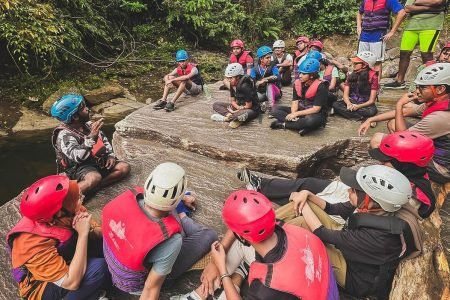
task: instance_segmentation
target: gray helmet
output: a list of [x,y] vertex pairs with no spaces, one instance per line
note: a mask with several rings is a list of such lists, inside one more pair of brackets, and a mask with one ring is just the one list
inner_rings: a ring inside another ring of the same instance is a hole
[[356,179],[361,188],[365,192],[387,212],[393,212],[398,210],[410,200],[412,193],[410,182],[403,174],[393,168],[381,165],[373,165],[366,167],[361,167],[357,172]]
[[166,162],[157,166],[151,173],[147,179],[144,187],[145,191],[144,196],[144,202],[149,206],[158,210],[165,211],[171,211],[177,206],[185,192],[187,182],[184,169],[180,166],[171,162]]
[[228,65],[225,71],[225,77],[231,77],[240,76],[244,75],[244,71],[242,65],[239,63],[232,63]]
[[418,85],[450,85],[450,63],[436,63],[424,68],[417,76],[414,83]]
[[285,42],[282,40],[276,40],[273,45],[273,48],[285,48]]

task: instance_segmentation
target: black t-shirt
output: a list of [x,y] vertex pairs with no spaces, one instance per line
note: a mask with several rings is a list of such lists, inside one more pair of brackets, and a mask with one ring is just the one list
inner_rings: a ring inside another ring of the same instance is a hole
[[258,105],[257,93],[251,78],[249,77],[248,77],[242,81],[242,83],[235,88],[231,88],[230,91],[230,96],[235,98],[238,105],[242,106],[249,102],[253,103],[252,104],[252,109],[256,109]]
[[[315,97],[314,96],[313,104],[314,106],[318,106],[323,107],[327,105],[328,95],[328,82],[324,81],[320,83]],[[305,97],[306,93],[310,86],[303,86],[302,91],[302,97],[298,96],[295,86],[293,88],[293,101],[296,100],[300,100],[300,99]]]
[[[299,300],[296,296],[288,293],[282,292],[269,288],[265,286],[258,280],[254,280],[250,285],[248,292],[247,299],[254,300],[270,300],[274,299],[281,300]],[[280,228],[282,227],[276,226],[275,231],[277,235],[278,241],[276,246],[266,254],[267,255],[263,258],[256,252],[256,261],[264,263],[272,263],[276,262],[281,259],[286,251],[287,244],[287,240],[285,231]],[[287,273],[286,276],[290,276]]]

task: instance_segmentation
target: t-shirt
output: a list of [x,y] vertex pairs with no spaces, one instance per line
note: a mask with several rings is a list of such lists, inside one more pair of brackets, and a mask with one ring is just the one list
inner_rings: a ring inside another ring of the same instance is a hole
[[[339,72],[337,68],[335,67],[333,67],[331,76],[334,78],[339,78]],[[319,73],[320,79],[323,79],[324,74],[325,70],[320,70]]]
[[[322,107],[327,105],[328,95],[328,82],[324,82],[320,83],[315,97],[314,98],[313,102],[313,106],[318,106]],[[300,100],[300,96],[298,95],[294,85],[293,90],[293,101],[296,100]],[[305,97],[306,93],[310,86],[304,87],[302,90],[302,97]]]
[[[274,299],[281,300],[297,300],[298,298],[291,294],[279,291],[269,288],[265,286],[258,280],[254,280],[250,285],[247,296],[247,299],[262,300],[270,300]],[[286,234],[279,226],[275,226],[275,230],[278,240],[277,245],[272,249],[262,258],[256,251],[255,259],[259,262],[268,263],[272,263],[276,262],[282,258],[286,250],[287,243],[287,239]]]
[[[255,87],[252,83],[244,80],[240,86],[239,87],[239,91],[237,91],[237,87],[235,88],[231,88],[230,91],[230,97],[236,98],[236,101],[238,105],[245,105],[246,102],[252,102],[252,109],[256,109],[258,105],[258,100]],[[245,99],[242,102],[241,99]]]
[[[444,11],[437,14],[428,13],[418,14],[411,15],[410,13],[407,17],[405,26],[404,30],[412,31],[413,30],[442,30],[445,17]],[[413,5],[415,0],[407,0],[404,6]]]
[[[386,34],[386,30],[370,31],[366,31],[363,26],[362,31],[360,37],[360,41],[373,43],[381,41],[383,36]],[[403,5],[397,0],[386,0],[386,7],[389,11],[394,13],[395,14],[396,14],[403,9]],[[360,14],[363,15],[364,13],[364,7],[366,0],[363,0],[359,9]]]
[[[259,68],[260,73],[264,79],[265,76],[264,76],[267,69],[264,68],[259,65],[251,69],[250,77],[255,80],[256,78],[256,73],[255,68]],[[279,71],[277,66],[272,66],[272,75],[279,76]]]
[[[281,58],[276,57],[277,56],[274,54],[271,59],[271,61],[274,61],[274,58],[275,56],[277,60],[276,64],[282,63],[281,62],[282,58],[283,58],[284,54],[283,55]],[[293,60],[293,58],[291,54],[286,54],[286,57],[284,61],[288,61],[292,62]]]

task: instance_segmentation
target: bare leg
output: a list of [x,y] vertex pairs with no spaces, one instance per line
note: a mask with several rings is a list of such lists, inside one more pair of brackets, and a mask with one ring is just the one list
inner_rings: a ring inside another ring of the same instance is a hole
[[[167,101],[167,98],[169,93],[172,86],[170,85],[165,84],[164,89],[163,95],[162,98],[163,101]],[[176,77],[171,75],[167,75],[164,77],[164,81],[170,80],[175,78]]]
[[376,132],[372,137],[370,141],[370,148],[372,149],[380,147],[381,141],[385,135],[384,133]]
[[172,82],[177,86],[177,90],[171,102],[174,103],[177,101],[182,94],[184,92],[188,91],[192,86],[190,79],[185,81],[176,81]]
[[83,179],[80,181],[78,183],[81,194],[85,194],[93,189],[99,185],[102,180],[102,177],[100,173],[95,171],[93,171],[84,175]]
[[409,66],[411,54],[412,54],[412,51],[400,51],[399,71],[397,75],[397,82],[403,83],[405,78],[406,73]]
[[386,125],[387,125],[387,130],[388,128],[389,133],[394,133],[395,131],[395,119],[391,119],[393,120],[388,121]]
[[101,179],[99,186],[101,188],[105,187],[123,178],[129,174],[130,170],[130,166],[128,163],[122,162],[118,162],[113,168],[111,172],[108,175]]

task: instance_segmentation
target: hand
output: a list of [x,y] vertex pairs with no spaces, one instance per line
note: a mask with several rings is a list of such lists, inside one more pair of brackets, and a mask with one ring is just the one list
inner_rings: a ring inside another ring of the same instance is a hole
[[197,206],[196,199],[197,195],[194,193],[192,191],[190,195],[184,195],[182,200],[186,207],[187,207],[193,211],[197,210],[196,209],[196,204]]
[[294,118],[295,120],[296,116],[294,113],[290,113],[292,114],[288,114],[285,118],[286,121],[293,121]]
[[367,119],[366,121],[362,123],[358,129],[358,135],[360,136],[365,135],[370,127],[371,122],[370,119]]
[[87,212],[80,212],[75,215],[75,216],[72,222],[72,227],[76,230],[79,235],[86,234],[87,236],[88,232],[89,234],[92,215]]
[[383,37],[383,41],[386,42],[394,36],[395,32],[389,31],[391,32],[389,32],[385,35]]
[[100,130],[103,125],[103,118],[100,118],[100,119],[96,121],[91,124],[91,131],[89,135],[88,134],[88,138],[92,138],[92,139],[96,140],[98,136]]
[[171,84],[173,80],[172,79],[168,79],[165,81],[165,85],[170,85]]
[[352,108],[354,104],[350,103],[345,104],[347,105],[347,110],[352,111]]
[[301,212],[303,208],[307,201],[310,192],[306,190],[303,190],[299,192],[295,192],[291,193],[289,200],[294,202],[294,208],[296,216],[302,215],[301,214]]
[[223,246],[218,240],[211,245],[211,254],[213,261],[217,267],[221,275],[222,274],[227,273],[226,266],[226,254]]
[[258,81],[257,80],[256,85],[257,87],[261,85],[263,85],[267,83],[266,79],[262,79]]
[[361,106],[357,104],[353,104],[352,108],[351,106],[351,111],[355,111],[359,109],[360,107]]
[[115,166],[116,162],[116,158],[112,156],[108,156],[108,158],[105,165],[106,169],[110,169]]
[[231,105],[229,105],[227,109],[231,114],[235,113],[237,110]]
[[410,102],[417,100],[418,98],[416,94],[404,93],[401,98],[397,101],[396,106],[396,107],[401,109],[404,105]]
[[218,269],[213,261],[211,261],[204,269],[201,275],[200,280],[202,283],[201,288],[202,286],[202,294],[206,294],[213,295],[215,290],[215,287],[220,287],[220,274]]

